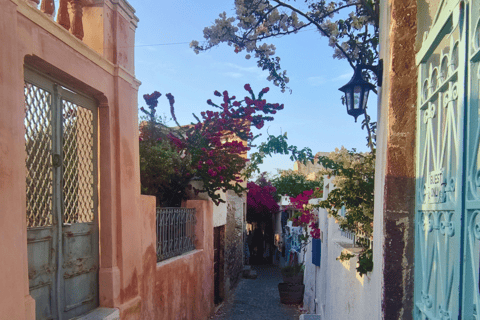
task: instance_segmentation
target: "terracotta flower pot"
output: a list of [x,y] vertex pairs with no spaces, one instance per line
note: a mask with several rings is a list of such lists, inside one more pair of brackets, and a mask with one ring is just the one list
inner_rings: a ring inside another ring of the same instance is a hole
[[303,297],[305,286],[301,284],[279,283],[278,286],[280,298],[280,302],[283,304],[301,304],[303,301]]

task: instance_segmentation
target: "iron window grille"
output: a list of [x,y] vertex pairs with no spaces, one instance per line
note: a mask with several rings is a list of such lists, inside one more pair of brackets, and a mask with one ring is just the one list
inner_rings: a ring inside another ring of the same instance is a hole
[[194,208],[157,208],[156,215],[157,226],[156,230],[157,236],[157,262],[159,262],[173,257],[178,256],[195,249],[195,238],[196,212]]

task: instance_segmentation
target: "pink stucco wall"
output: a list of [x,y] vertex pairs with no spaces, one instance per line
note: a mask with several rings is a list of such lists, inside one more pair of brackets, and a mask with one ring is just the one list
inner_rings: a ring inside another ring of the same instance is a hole
[[[83,19],[85,38],[80,41],[25,0],[1,0],[0,16],[0,160],[0,319],[31,320],[35,319],[35,302],[29,293],[26,217],[26,190],[24,109],[24,66],[28,66],[96,100],[98,107],[98,166],[100,263],[99,284],[100,306],[119,308],[122,319],[161,319],[163,314],[182,314],[206,318],[213,307],[213,229],[210,204],[203,201],[190,203],[203,215],[197,232],[200,240],[198,250],[174,261],[157,266],[155,251],[155,203],[154,198],[140,195],[138,139],[137,100],[139,81],[135,79],[133,51],[137,19],[132,8],[123,0],[95,1],[95,7],[85,7]],[[167,292],[179,292],[187,296],[191,304],[181,296],[172,296]]]
[[210,314],[213,310],[214,302],[214,281],[213,258],[213,202],[204,200],[189,200],[185,206],[196,209],[197,215],[196,237],[197,241],[196,246],[197,250],[185,254],[181,256],[164,261],[156,265],[155,298],[155,304],[157,308],[156,319],[207,319]]
[[[141,207],[143,211],[142,252],[143,273],[141,277],[141,295],[142,299],[141,320],[166,319],[207,319],[212,312],[214,307],[213,250],[213,202],[205,200],[190,200],[186,201],[186,207],[196,209],[197,222],[195,231],[196,239],[196,250],[158,263],[156,259],[156,245],[155,215],[150,209],[155,203],[155,198],[144,196]],[[124,313],[121,319],[130,319],[128,314]]]

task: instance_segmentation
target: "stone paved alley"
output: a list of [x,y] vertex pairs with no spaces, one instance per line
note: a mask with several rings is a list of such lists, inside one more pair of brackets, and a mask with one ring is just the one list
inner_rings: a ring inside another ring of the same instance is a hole
[[218,320],[262,320],[266,319],[285,320],[297,320],[300,314],[298,306],[281,305],[277,284],[283,281],[278,267],[273,265],[258,265],[251,268],[257,271],[258,275],[257,279],[242,279],[233,293],[222,305],[211,319]]

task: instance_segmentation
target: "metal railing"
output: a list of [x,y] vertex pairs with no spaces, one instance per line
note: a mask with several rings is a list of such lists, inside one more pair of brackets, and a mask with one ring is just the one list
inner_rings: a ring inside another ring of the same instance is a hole
[[373,245],[373,240],[372,240],[365,234],[361,232],[356,233],[348,231],[342,230],[340,228],[341,234],[342,236],[352,240],[354,248],[360,245],[372,249]]
[[157,208],[156,213],[157,252],[157,262],[159,262],[174,257],[195,249],[195,235],[196,213],[194,208]]

